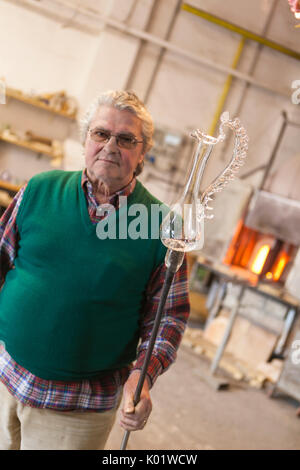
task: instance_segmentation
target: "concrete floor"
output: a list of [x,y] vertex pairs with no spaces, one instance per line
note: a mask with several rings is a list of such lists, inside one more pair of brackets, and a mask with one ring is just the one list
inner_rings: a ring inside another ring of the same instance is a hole
[[[130,433],[127,449],[171,450],[250,449],[300,449],[300,420],[295,413],[299,404],[285,396],[277,394],[275,398],[269,399],[265,389],[260,390],[232,383],[227,390],[216,391],[197,375],[197,371],[207,372],[208,364],[205,358],[200,357],[187,347],[182,345],[179,351],[177,360],[166,373],[159,377],[151,392],[153,407],[152,413],[144,430]],[[114,450],[120,448],[123,432],[119,425],[117,420],[107,443],[106,449]]]

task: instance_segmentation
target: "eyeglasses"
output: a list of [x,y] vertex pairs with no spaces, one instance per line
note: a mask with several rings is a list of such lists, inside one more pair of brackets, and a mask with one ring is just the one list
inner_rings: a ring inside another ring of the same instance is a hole
[[139,141],[136,137],[130,134],[123,133],[113,134],[110,131],[97,128],[89,131],[92,139],[96,142],[102,143],[106,143],[110,140],[112,136],[116,138],[116,143],[120,148],[131,149],[135,148],[138,143],[143,143],[143,140]]

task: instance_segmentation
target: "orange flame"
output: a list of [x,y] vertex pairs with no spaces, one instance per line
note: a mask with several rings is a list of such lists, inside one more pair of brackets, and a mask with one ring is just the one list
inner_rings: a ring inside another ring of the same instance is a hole
[[275,281],[279,280],[283,271],[285,267],[289,261],[290,260],[290,256],[285,252],[282,252],[278,260],[274,266],[273,271],[273,277],[274,281]]
[[261,246],[253,262],[252,263],[250,268],[253,273],[260,274],[263,268],[265,262],[270,250],[270,246],[266,244],[262,246]]

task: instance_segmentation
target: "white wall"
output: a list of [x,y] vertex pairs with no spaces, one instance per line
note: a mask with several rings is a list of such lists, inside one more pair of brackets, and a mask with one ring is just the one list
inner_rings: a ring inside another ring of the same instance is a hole
[[[77,96],[82,82],[85,78],[85,70],[94,50],[94,37],[89,34],[72,29],[62,28],[61,23],[44,17],[39,14],[3,1],[0,4],[0,77],[4,77],[8,86],[20,89],[28,93],[42,93],[65,90],[71,95]],[[30,130],[40,135],[54,139],[63,140],[72,133],[76,134],[76,125],[66,119],[11,99],[7,99],[7,105],[0,105],[0,123],[10,123],[15,130],[22,132]],[[7,168],[12,175],[14,181],[18,184],[28,179],[37,172],[51,170],[50,159],[46,156],[38,157],[35,153],[9,144],[0,143],[0,172]]]
[[44,17],[39,14],[3,1],[0,4],[0,41],[1,75],[5,77],[10,86],[20,88],[25,91],[32,91],[43,92],[66,89],[72,95],[76,95],[82,81],[85,77],[85,68],[94,49],[95,45],[94,39],[91,35],[69,28],[63,28],[61,23]]

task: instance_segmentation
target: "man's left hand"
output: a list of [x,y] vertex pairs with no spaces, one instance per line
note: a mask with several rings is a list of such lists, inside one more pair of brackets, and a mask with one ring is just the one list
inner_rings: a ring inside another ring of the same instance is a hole
[[136,431],[144,428],[152,409],[152,404],[149,391],[149,380],[147,375],[142,389],[139,403],[134,408],[134,396],[141,371],[137,370],[132,372],[124,385],[123,394],[123,405],[121,409],[120,424],[123,429],[130,431]]

